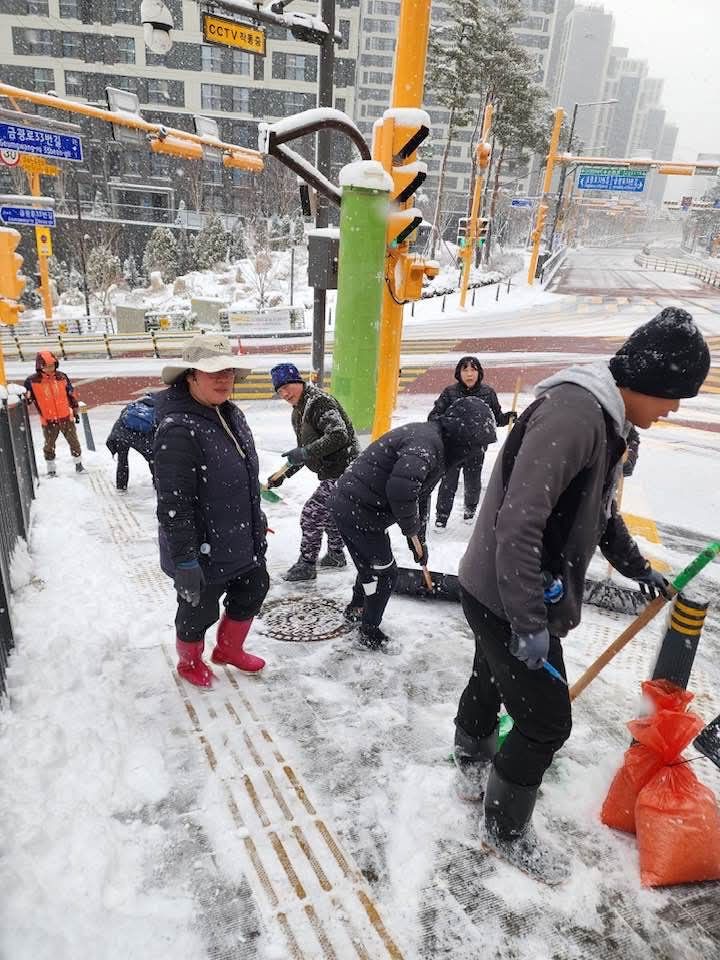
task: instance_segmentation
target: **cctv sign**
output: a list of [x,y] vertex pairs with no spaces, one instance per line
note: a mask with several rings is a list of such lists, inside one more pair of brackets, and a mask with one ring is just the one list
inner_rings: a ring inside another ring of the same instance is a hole
[[266,50],[264,32],[248,25],[212,15],[203,12],[203,38],[205,42],[219,44],[236,48],[264,57]]

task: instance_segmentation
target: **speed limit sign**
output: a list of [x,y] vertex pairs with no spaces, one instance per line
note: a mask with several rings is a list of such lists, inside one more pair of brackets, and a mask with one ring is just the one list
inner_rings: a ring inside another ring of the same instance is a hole
[[18,163],[20,158],[20,154],[18,150],[10,148],[0,149],[0,162],[8,166],[16,166]]

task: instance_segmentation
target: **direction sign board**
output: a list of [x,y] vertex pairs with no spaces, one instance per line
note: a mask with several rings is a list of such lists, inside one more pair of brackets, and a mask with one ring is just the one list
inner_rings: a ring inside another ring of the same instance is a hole
[[610,166],[605,167],[595,166],[581,166],[578,174],[577,185],[578,189],[630,192],[642,192],[645,187],[645,180],[649,168]]
[[718,175],[718,168],[715,166],[708,166],[696,165],[694,169],[694,176],[701,176],[714,177]]
[[63,133],[55,133],[49,130],[10,123],[0,122],[0,149],[10,149],[17,150],[22,154],[29,154],[45,157],[79,162],[83,160],[82,144],[80,137]]
[[7,225],[19,225],[43,227],[55,227],[56,224],[54,211],[50,209],[44,209],[28,207],[8,206],[0,206],[0,220]]
[[512,198],[511,201],[511,207],[516,208],[527,208],[532,207],[533,201],[529,198]]
[[264,56],[266,52],[265,45],[265,32],[249,25],[209,14],[203,13],[202,27],[204,42],[213,43],[238,48],[257,55]]
[[27,154],[21,154],[19,160],[19,164],[22,169],[29,173],[37,173],[50,176],[58,176],[61,171],[57,165],[51,164],[41,157]]

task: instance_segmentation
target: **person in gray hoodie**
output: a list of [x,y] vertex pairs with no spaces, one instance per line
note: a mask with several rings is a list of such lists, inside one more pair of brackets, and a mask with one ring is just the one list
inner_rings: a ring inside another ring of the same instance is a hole
[[[531,825],[536,796],[545,771],[571,732],[571,709],[568,686],[541,668],[546,662],[566,677],[561,641],[580,621],[584,579],[596,546],[620,573],[641,583],[651,591],[664,592],[668,584],[641,554],[615,507],[614,495],[631,426],[644,429],[679,408],[680,399],[696,396],[707,375],[711,358],[707,345],[688,312],[669,307],[633,333],[611,360],[571,367],[537,384],[537,398],[521,415],[497,459],[475,527],[459,569],[463,609],[476,641],[473,671],[459,703],[456,719],[455,752],[459,785],[466,799],[484,800],[483,846],[546,883],[558,883],[567,876],[567,866],[551,845],[540,843]],[[499,709],[502,701],[515,722],[512,730],[496,753]]]

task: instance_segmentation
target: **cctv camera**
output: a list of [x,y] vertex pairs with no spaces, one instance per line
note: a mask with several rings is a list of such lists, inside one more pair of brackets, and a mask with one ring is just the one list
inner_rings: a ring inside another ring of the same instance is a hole
[[142,0],[140,11],[144,32],[145,45],[153,52],[160,55],[168,53],[172,46],[171,32],[174,27],[173,18],[163,0]]

